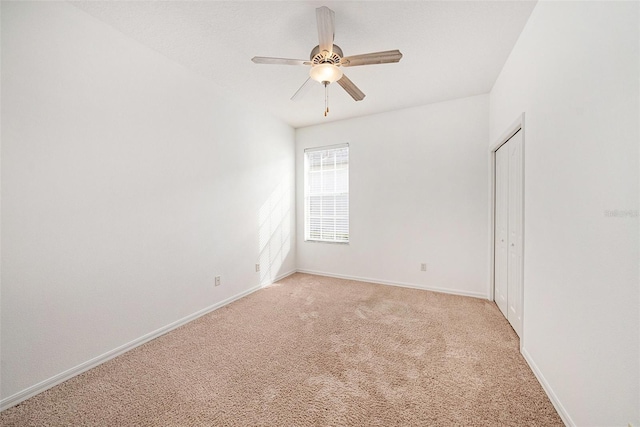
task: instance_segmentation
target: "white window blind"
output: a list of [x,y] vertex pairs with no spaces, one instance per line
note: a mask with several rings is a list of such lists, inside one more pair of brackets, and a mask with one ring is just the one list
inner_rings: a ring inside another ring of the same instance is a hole
[[348,144],[342,144],[305,150],[305,240],[330,242],[349,243],[349,149]]

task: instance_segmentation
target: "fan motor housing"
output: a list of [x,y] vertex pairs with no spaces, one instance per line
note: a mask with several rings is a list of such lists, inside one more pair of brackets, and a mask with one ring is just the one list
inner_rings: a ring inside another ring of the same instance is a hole
[[342,57],[343,57],[343,53],[340,47],[334,44],[331,55],[328,55],[324,52],[320,52],[319,45],[315,46],[312,50],[310,54],[310,61],[315,65],[326,63],[329,63],[335,65],[339,65]]

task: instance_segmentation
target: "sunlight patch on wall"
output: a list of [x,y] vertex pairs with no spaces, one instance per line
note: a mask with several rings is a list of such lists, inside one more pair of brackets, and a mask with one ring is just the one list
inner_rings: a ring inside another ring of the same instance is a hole
[[280,273],[280,269],[291,248],[291,239],[290,235],[291,225],[291,188],[289,178],[284,177],[259,210],[259,222],[260,226],[259,237],[259,258],[257,262],[260,266],[260,284],[264,285],[272,283]]

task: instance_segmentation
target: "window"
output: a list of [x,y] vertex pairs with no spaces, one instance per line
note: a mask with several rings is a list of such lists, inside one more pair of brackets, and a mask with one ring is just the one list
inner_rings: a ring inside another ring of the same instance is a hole
[[349,148],[347,144],[325,147],[314,148],[305,150],[305,240],[312,241],[349,243]]

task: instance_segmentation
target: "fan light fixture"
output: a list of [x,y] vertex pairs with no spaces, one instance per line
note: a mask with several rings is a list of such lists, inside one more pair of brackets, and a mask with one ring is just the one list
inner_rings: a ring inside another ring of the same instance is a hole
[[344,75],[341,69],[335,65],[328,63],[324,63],[313,66],[310,71],[310,78],[321,83],[327,82],[332,83],[338,80]]

